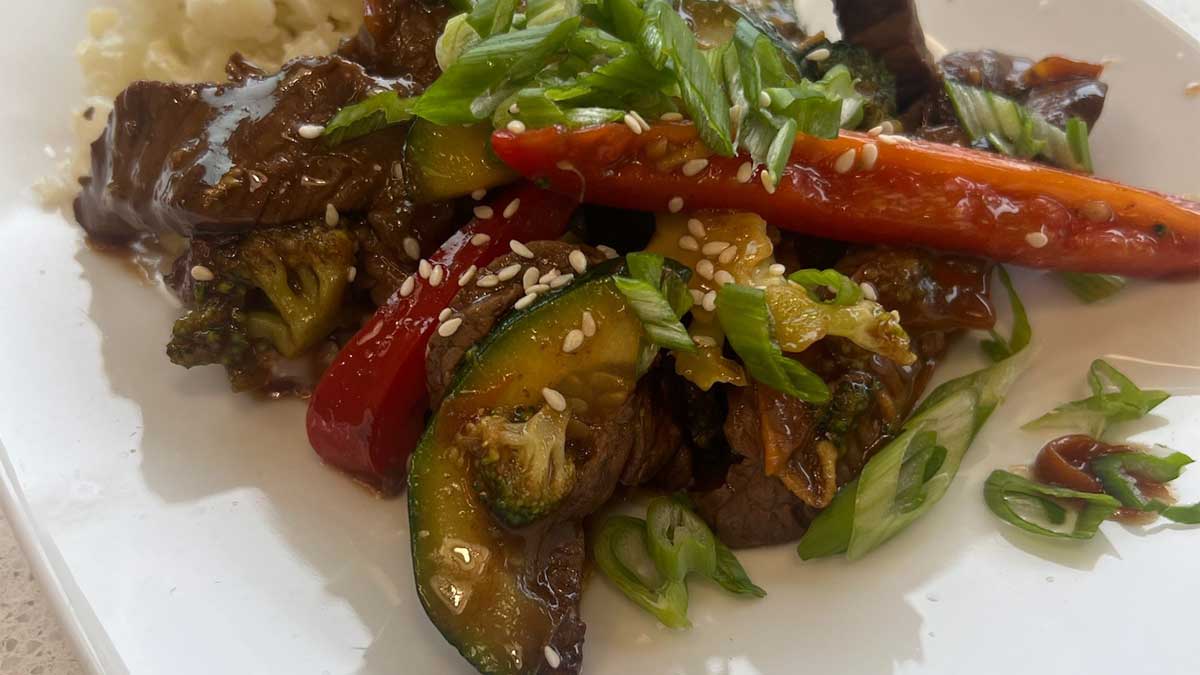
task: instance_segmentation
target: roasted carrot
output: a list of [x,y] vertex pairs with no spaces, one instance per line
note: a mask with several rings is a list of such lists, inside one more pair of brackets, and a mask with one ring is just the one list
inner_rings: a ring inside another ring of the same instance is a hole
[[518,171],[558,191],[598,204],[648,211],[723,209],[754,212],[782,229],[851,242],[918,245],[972,254],[1031,267],[1152,277],[1200,272],[1200,204],[1126,185],[970,149],[884,135],[877,137],[847,131],[832,140],[801,136],[794,145],[788,167],[772,192],[764,185],[761,168],[750,170],[747,158],[707,157],[708,163],[696,173],[699,162],[681,163],[705,154],[690,123],[660,124],[638,135],[625,125],[608,125],[575,131],[552,127],[516,135],[503,130],[492,137],[497,155]]

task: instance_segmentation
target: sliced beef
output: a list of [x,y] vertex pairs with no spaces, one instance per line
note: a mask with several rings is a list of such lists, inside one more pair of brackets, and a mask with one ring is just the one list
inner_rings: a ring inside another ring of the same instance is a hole
[[138,81],[117,97],[105,134],[92,145],[92,173],[75,205],[77,219],[95,239],[122,243],[143,236],[231,233],[324,217],[330,203],[340,212],[369,211],[379,200],[383,209],[394,209],[395,191],[384,190],[394,179],[392,166],[402,158],[405,128],[387,129],[366,139],[330,148],[322,139],[307,139],[299,133],[303,126],[327,122],[341,107],[359,101],[378,89],[398,88],[407,92],[404,86],[368,75],[362,66],[336,57],[298,59],[287,64],[280,73],[267,76],[234,61],[235,82],[224,84],[174,84]]
[[533,555],[526,559],[521,581],[522,587],[543,602],[548,610],[551,627],[548,644],[558,653],[560,660],[559,666],[553,669],[540,653],[534,656],[540,661],[535,672],[539,675],[566,675],[579,673],[582,666],[583,648],[586,626],[580,615],[580,603],[583,592],[585,555],[585,533],[579,522],[564,522],[552,525],[526,541],[534,542],[531,548]]
[[365,0],[364,23],[358,34],[344,43],[339,50],[339,54],[366,67],[372,73],[389,78],[400,78],[420,91],[437,79],[441,72],[435,58],[435,45],[448,19],[457,12],[449,3],[419,0]]
[[896,78],[898,107],[903,111],[934,88],[937,81],[935,62],[926,45],[925,37],[918,15],[915,0],[833,0],[844,40],[864,48],[881,59]]
[[621,483],[628,486],[636,486],[648,483],[659,476],[680,451],[684,444],[681,426],[672,412],[671,393],[673,376],[661,366],[643,377],[631,405],[633,410],[633,441],[629,456],[621,475]]
[[816,514],[793,494],[777,479],[766,475],[758,463],[745,459],[730,467],[723,484],[714,490],[692,495],[698,513],[710,526],[721,541],[732,548],[749,548],[793,541],[802,535]]

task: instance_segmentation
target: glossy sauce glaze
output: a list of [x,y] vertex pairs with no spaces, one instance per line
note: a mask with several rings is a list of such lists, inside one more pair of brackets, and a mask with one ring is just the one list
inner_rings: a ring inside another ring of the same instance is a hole
[[[1130,446],[1109,444],[1086,435],[1077,434],[1060,437],[1047,443],[1039,453],[1032,467],[1033,477],[1041,482],[1082,492],[1103,493],[1104,489],[1099,479],[1090,467],[1092,460],[1107,455],[1140,452]],[[1138,488],[1146,497],[1172,504],[1174,499],[1167,485],[1134,475]],[[1158,515],[1123,507],[1114,514],[1113,519],[1130,523],[1145,523],[1156,519]]]

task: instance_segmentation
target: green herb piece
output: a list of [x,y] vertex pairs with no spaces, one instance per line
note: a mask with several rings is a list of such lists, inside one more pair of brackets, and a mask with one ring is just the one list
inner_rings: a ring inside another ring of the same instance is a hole
[[329,145],[336,145],[365,136],[381,129],[412,120],[416,99],[400,97],[398,93],[391,91],[377,94],[359,103],[342,108],[326,126],[322,136]]
[[526,0],[526,27],[534,27],[551,24],[574,17],[579,16],[581,7],[579,0]]
[[435,44],[435,56],[441,70],[445,71],[456,62],[463,52],[479,42],[482,38],[470,23],[468,14],[460,14],[450,18]]
[[1172,520],[1188,524],[1200,524],[1200,504],[1188,506],[1171,506],[1157,499],[1145,497],[1138,484],[1138,478],[1160,483],[1166,483],[1174,480],[1180,476],[1183,468],[1194,461],[1191,457],[1177,451],[1165,457],[1158,457],[1144,453],[1135,453],[1105,455],[1092,460],[1089,466],[1100,480],[1105,492],[1120,501],[1123,506],[1141,511],[1158,513]]
[[1066,128],[1067,142],[1076,164],[1088,173],[1093,173],[1094,169],[1090,147],[1089,136],[1089,130],[1087,122],[1077,117],[1071,117],[1067,122]]
[[669,581],[683,581],[689,573],[696,572],[711,578],[715,576],[717,567],[715,537],[709,528],[698,516],[678,502],[668,497],[652,499],[647,509],[646,524],[648,548],[659,572]]
[[1094,274],[1070,272],[1058,272],[1057,276],[1077,298],[1086,304],[1092,304],[1108,298],[1118,293],[1125,288],[1128,282],[1125,278],[1119,276],[1106,274]]
[[647,337],[652,344],[674,350],[691,352],[697,350],[695,345],[680,319],[692,306],[694,301],[686,289],[686,279],[681,278],[681,265],[667,268],[663,256],[647,253],[631,253],[625,257],[631,276],[613,278],[617,288],[626,298],[641,321]]
[[[806,289],[813,300],[835,305],[844,306],[854,305],[862,299],[863,295],[861,287],[850,278],[833,269],[822,270],[812,269],[804,269],[793,273],[788,277],[790,281],[797,283]],[[826,300],[818,293],[818,289],[825,289],[835,295],[832,299]]]
[[649,551],[645,520],[624,516],[611,516],[603,523],[593,540],[593,556],[600,571],[611,580],[625,596],[652,614],[663,624],[672,628],[687,628],[692,625],[687,617],[688,597],[686,581],[661,579]]
[[1166,392],[1159,390],[1143,390],[1107,362],[1098,359],[1092,362],[1087,378],[1093,396],[1061,405],[1043,416],[1024,425],[1024,429],[1061,428],[1080,429],[1099,439],[1110,425],[1140,419],[1171,396]]
[[1014,287],[1007,271],[1003,266],[998,266],[998,273],[1001,281],[1007,292],[1014,320],[1011,337],[1007,340],[994,329],[990,331],[991,339],[981,342],[980,347],[993,362],[1000,362],[1023,350],[1031,341],[1032,331],[1026,310],[1022,301]]
[[766,591],[753,583],[731,549],[714,536],[716,551],[716,569],[712,579],[727,591],[739,595],[761,598],[766,596]]
[[513,16],[517,4],[516,0],[477,0],[468,17],[468,22],[483,39],[488,37],[508,32],[512,25]]
[[[1122,506],[1118,500],[1109,495],[1083,492],[1037,483],[1010,472],[997,470],[990,475],[984,486],[984,500],[991,512],[1009,524],[1031,533],[1049,537],[1086,540],[1094,537],[1101,523],[1115,513]],[[1051,524],[1062,525],[1066,523],[1068,511],[1052,499],[1064,499],[1077,500],[1082,503],[1082,509],[1070,511],[1076,515],[1071,529],[1051,529],[1038,524],[1022,516],[1013,505],[1024,502],[1036,504],[1042,508]]]
[[771,316],[762,290],[736,284],[725,284],[717,295],[717,316],[730,344],[741,358],[751,377],[779,391],[811,403],[826,403],[830,398],[829,388],[821,378],[798,362],[785,356],[774,337]]
[[594,126],[607,123],[621,121],[626,113],[622,110],[596,107],[583,107],[569,109],[564,112],[568,126],[574,128]]

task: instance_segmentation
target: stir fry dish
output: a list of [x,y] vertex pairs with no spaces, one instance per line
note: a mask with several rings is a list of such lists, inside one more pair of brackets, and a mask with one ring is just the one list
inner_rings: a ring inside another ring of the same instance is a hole
[[[185,306],[165,345],[170,361],[187,368],[219,364],[234,391],[308,398],[308,438],[321,460],[386,496],[407,499],[416,590],[431,621],[472,666],[485,673],[578,673],[586,631],[579,607],[590,567],[668,627],[688,627],[688,584],[709,583],[748,599],[763,597],[733,551],[788,543],[804,558],[864,556],[918,520],[946,494],[970,445],[1029,361],[1033,329],[1003,264],[1046,269],[1089,304],[1121,291],[1130,278],[1179,277],[1200,272],[1200,204],[1095,177],[1089,141],[1108,95],[1102,67],[1053,54],[1036,61],[991,50],[931,54],[912,0],[834,0],[842,37],[808,32],[789,6],[772,0],[366,0],[362,28],[331,54],[297,57],[273,73],[234,53],[221,83],[136,82],[118,95],[74,208],[92,242],[158,255],[172,263],[162,278]],[[984,487],[987,506],[1004,520],[1034,534],[1086,539],[1107,517],[1158,517],[1196,524],[1197,507],[1173,505],[1165,486],[1191,460],[1179,452],[1163,458],[1102,436],[1109,424],[1144,416],[1167,396],[1139,388],[1104,361],[1096,361],[1091,398],[1067,404],[1037,422],[1078,431],[1046,446],[1029,475],[997,470]],[[990,365],[926,391],[945,355],[978,330]],[[1012,326],[997,326],[997,303],[1012,307]]]

